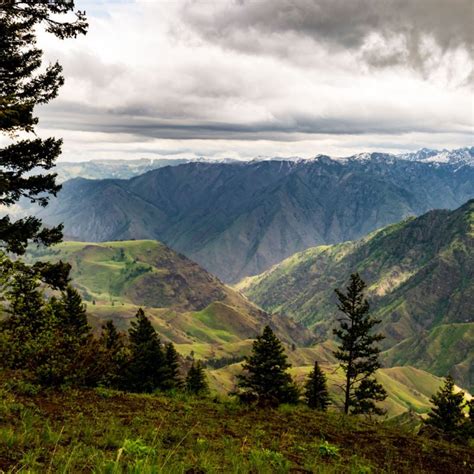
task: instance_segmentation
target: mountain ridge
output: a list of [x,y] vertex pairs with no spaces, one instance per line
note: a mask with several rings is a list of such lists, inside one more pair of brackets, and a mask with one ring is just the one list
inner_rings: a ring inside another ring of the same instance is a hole
[[431,211],[417,218],[411,218],[377,231],[358,241],[312,248],[292,256],[261,275],[243,280],[237,287],[253,301],[268,311],[290,315],[316,330],[322,339],[330,337],[337,310],[334,289],[344,287],[349,273],[357,270],[367,283],[373,314],[382,321],[380,328],[386,337],[382,345],[385,351],[384,358],[392,364],[411,364],[444,377],[451,370],[472,390],[474,383],[474,355],[472,350],[474,337],[474,199],[454,211],[440,210]]
[[296,252],[320,244],[330,244],[359,238],[376,229],[411,215],[419,215],[433,208],[454,208],[474,196],[474,167],[415,162],[403,160],[387,163],[375,156],[367,160],[344,162],[323,158],[313,161],[292,162],[263,161],[239,164],[196,162],[153,170],[128,180],[92,180],[76,179],[66,182],[57,199],[39,213],[49,225],[64,222],[66,237],[73,240],[97,241],[137,239],[157,239],[183,253],[226,282],[235,282],[248,275],[258,274]]

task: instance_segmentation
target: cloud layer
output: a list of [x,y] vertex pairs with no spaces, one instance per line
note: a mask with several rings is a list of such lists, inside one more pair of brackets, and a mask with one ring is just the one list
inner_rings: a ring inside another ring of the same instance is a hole
[[350,0],[243,0],[211,2],[106,2],[93,4],[90,32],[85,38],[61,43],[43,35],[41,41],[50,60],[59,59],[64,67],[67,82],[58,99],[41,110],[41,133],[65,136],[65,159],[140,157],[148,155],[238,157],[246,158],[261,154],[311,156],[321,152],[342,155],[364,150],[383,149],[394,151],[422,146],[463,146],[471,143],[474,120],[472,96],[472,31],[469,18],[473,7],[470,0]]

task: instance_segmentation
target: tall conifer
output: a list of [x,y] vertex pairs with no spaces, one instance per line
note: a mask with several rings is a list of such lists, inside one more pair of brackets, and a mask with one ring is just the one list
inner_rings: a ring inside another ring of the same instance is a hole
[[350,283],[345,293],[335,289],[339,301],[338,306],[339,311],[343,313],[342,317],[338,319],[340,326],[333,331],[340,341],[338,350],[333,353],[339,361],[345,375],[345,382],[343,387],[344,395],[344,413],[366,413],[383,414],[382,410],[376,406],[375,401],[383,401],[386,397],[386,392],[373,376],[377,369],[381,367],[379,360],[380,349],[374,344],[385,338],[380,334],[373,334],[372,329],[381,322],[371,317],[369,313],[369,304],[364,295],[366,285],[359,275],[356,273],[351,275]]
[[455,385],[454,380],[450,375],[445,380],[444,384],[431,399],[433,407],[426,420],[426,424],[440,431],[448,439],[457,439],[461,434],[466,418],[463,411],[465,406],[464,397],[464,392],[460,391],[455,393],[454,389]]
[[308,406],[311,408],[322,411],[326,411],[330,401],[327,386],[327,380],[317,361],[315,361],[313,370],[309,374],[305,384],[305,398]]
[[165,388],[166,370],[166,362],[158,335],[141,307],[136,314],[136,320],[132,322],[129,330],[130,352],[130,359],[126,373],[126,384],[130,390],[138,392],[152,392],[156,390]]
[[171,389],[182,388],[183,384],[180,374],[180,367],[179,356],[173,344],[171,342],[165,345],[165,351],[166,372],[165,379],[165,389]]
[[191,366],[188,371],[186,379],[186,390],[190,393],[196,395],[204,395],[208,393],[209,389],[204,370],[200,361],[193,361]]
[[238,376],[238,387],[241,389],[240,396],[241,400],[256,398],[259,403],[268,403],[272,404],[287,403],[296,403],[298,400],[298,390],[287,370],[292,365],[288,363],[284,349],[280,340],[276,337],[271,328],[267,325],[264,329],[262,334],[257,337],[253,344],[251,355],[245,359],[243,366],[244,372]]

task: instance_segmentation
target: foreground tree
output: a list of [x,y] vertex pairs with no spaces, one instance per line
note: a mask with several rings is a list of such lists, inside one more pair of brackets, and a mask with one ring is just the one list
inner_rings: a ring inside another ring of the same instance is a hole
[[179,356],[173,344],[171,342],[167,344],[166,343],[165,352],[166,374],[165,379],[165,389],[178,389],[183,387],[183,381],[180,374],[180,367]]
[[59,299],[55,298],[47,299],[44,294],[39,277],[34,271],[19,271],[10,276],[7,289],[4,294],[8,317],[0,323],[0,359],[2,367],[17,370],[30,379],[45,386],[52,386],[65,384],[80,385],[89,384],[95,377],[96,367],[91,346],[93,341],[87,321],[84,306],[77,292],[71,288],[64,292]]
[[103,385],[114,388],[122,388],[124,384],[123,377],[127,359],[127,354],[125,344],[125,339],[123,334],[119,333],[115,325],[112,320],[108,320],[102,327],[101,335],[99,340],[99,344],[101,355],[102,368],[100,382]]
[[57,306],[57,314],[59,318],[58,322],[62,325],[64,330],[73,333],[75,338],[79,340],[90,337],[90,327],[87,318],[86,305],[82,302],[82,298],[76,289],[69,285],[62,294]]
[[338,350],[333,353],[339,361],[345,375],[345,382],[343,387],[344,395],[344,413],[382,414],[383,410],[377,407],[375,402],[384,400],[387,395],[382,385],[377,382],[373,376],[377,369],[381,367],[379,360],[380,349],[374,344],[385,338],[380,334],[372,334],[372,329],[381,322],[371,317],[369,313],[369,303],[364,296],[365,284],[359,275],[356,273],[351,275],[350,283],[345,293],[335,289],[339,301],[338,306],[339,311],[343,313],[343,317],[339,319],[340,327],[334,330],[334,334],[340,339]]
[[241,391],[239,394],[241,400],[249,400],[256,399],[261,405],[266,403],[277,405],[280,403],[296,403],[298,400],[298,390],[287,370],[291,366],[287,361],[287,357],[280,340],[276,337],[271,328],[267,325],[264,329],[262,335],[259,335],[253,344],[251,356],[245,359],[243,366],[244,372],[238,376],[238,387]]
[[[42,59],[43,53],[36,45],[37,30],[43,28],[60,39],[75,37],[86,32],[87,24],[84,13],[77,10],[75,21],[61,22],[60,17],[74,11],[74,1],[40,2],[13,2],[3,2],[0,11],[0,131],[11,143],[0,150],[0,205],[12,206],[22,197],[41,206],[46,206],[50,195],[56,195],[60,188],[55,181],[56,175],[48,172],[54,165],[55,161],[60,154],[62,141],[54,138],[41,139],[36,136],[32,139],[18,138],[19,133],[33,133],[38,120],[34,115],[34,110],[37,105],[44,104],[55,98],[64,80],[61,66],[57,63],[44,67]],[[17,254],[23,254],[30,240],[47,245],[60,241],[62,236],[62,226],[50,229],[43,228],[41,220],[33,217],[12,221],[8,215],[0,219],[0,247]]]
[[327,379],[316,360],[313,369],[309,374],[305,386],[305,398],[307,405],[311,408],[322,411],[326,411],[330,401],[327,385]]
[[454,379],[449,375],[445,380],[444,384],[430,400],[434,406],[428,416],[425,423],[429,426],[434,428],[441,433],[446,438],[452,440],[458,439],[465,428],[466,418],[464,414],[464,410],[465,404],[464,400],[465,394],[461,391],[455,393],[454,389],[455,387]]
[[129,390],[137,392],[152,392],[156,390],[165,388],[166,372],[166,362],[158,335],[141,307],[136,314],[136,320],[132,322],[129,331],[129,342],[130,358],[125,375],[126,379],[126,386]]
[[193,361],[191,366],[188,371],[186,379],[186,390],[190,393],[196,395],[204,395],[208,393],[209,389],[204,370],[200,361]]

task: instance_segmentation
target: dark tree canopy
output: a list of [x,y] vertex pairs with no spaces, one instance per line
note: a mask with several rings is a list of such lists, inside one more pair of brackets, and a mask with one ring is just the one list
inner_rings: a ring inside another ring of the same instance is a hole
[[[27,133],[33,133],[38,120],[34,113],[36,105],[45,104],[55,98],[64,80],[61,66],[57,63],[43,67],[43,51],[36,46],[36,32],[39,27],[61,39],[75,37],[79,34],[85,34],[87,26],[84,12],[74,12],[74,1],[38,2],[2,2],[0,10],[0,132],[12,142],[0,150],[0,205],[11,206],[23,198],[42,206],[46,206],[50,195],[56,195],[60,188],[55,181],[56,175],[49,172],[60,154],[62,141],[55,138],[26,138]],[[61,240],[62,234],[61,226],[49,229],[43,227],[40,219],[34,217],[12,220],[8,215],[0,219],[0,248],[20,255],[24,253],[29,241],[50,245]],[[69,16],[76,15],[72,20],[60,21],[61,15]]]
[[141,307],[136,314],[136,320],[131,322],[131,326],[129,330],[129,340],[130,358],[127,369],[126,374],[127,385],[130,390],[138,392],[152,392],[156,390],[165,388],[166,374],[166,362],[165,358],[158,335]]
[[176,351],[175,347],[172,343],[168,343],[165,347],[166,376],[165,379],[165,389],[177,389],[182,388],[183,384],[180,373],[180,365],[178,352]]
[[450,375],[445,379],[445,383],[431,399],[433,407],[426,420],[427,425],[433,427],[449,439],[455,439],[461,436],[465,423],[467,423],[463,410],[465,405],[464,398],[464,392],[460,391],[456,393],[454,392],[455,385],[454,380]]
[[204,369],[200,361],[193,361],[191,366],[188,371],[186,378],[186,390],[190,393],[196,395],[204,395],[208,393],[209,389],[205,374]]
[[286,403],[294,403],[298,401],[298,390],[287,370],[291,366],[288,362],[284,349],[281,342],[275,335],[270,327],[266,326],[263,331],[262,335],[259,335],[253,344],[251,355],[245,359],[243,366],[244,372],[238,376],[238,386],[242,391],[240,395],[241,399],[250,399],[255,398],[260,403],[269,403],[273,404]]
[[309,374],[305,384],[305,393],[304,393],[307,405],[311,408],[322,411],[326,411],[330,401],[327,385],[327,380],[317,361],[315,361],[314,368]]
[[100,358],[102,364],[100,382],[103,385],[114,388],[120,388],[125,387],[124,380],[124,371],[126,366],[127,354],[125,344],[125,336],[118,331],[112,320],[108,320],[103,326],[99,341]]
[[340,341],[337,349],[334,353],[345,373],[344,396],[344,413],[370,413],[379,414],[384,413],[375,405],[375,401],[383,401],[386,397],[386,392],[373,376],[376,370],[381,367],[379,360],[380,349],[374,344],[385,338],[380,334],[373,334],[372,329],[381,322],[371,317],[369,313],[369,304],[364,295],[366,285],[357,273],[351,275],[350,283],[345,293],[335,289],[339,301],[338,306],[339,311],[343,313],[343,317],[339,318],[339,328],[333,330]]
[[58,297],[46,298],[40,278],[35,272],[21,271],[9,273],[8,288],[3,293],[8,317],[0,322],[0,367],[21,372],[34,381],[46,386],[69,384],[82,385],[91,383],[96,374],[95,354],[92,335],[88,326],[84,306],[80,297],[76,290],[69,288]]

